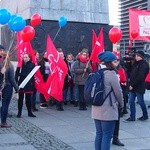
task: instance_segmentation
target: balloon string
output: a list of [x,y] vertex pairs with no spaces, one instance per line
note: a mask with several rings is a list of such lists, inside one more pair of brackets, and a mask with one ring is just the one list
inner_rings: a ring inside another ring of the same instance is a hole
[[54,42],[59,33],[61,29],[61,28],[60,26],[53,40],[53,42]]

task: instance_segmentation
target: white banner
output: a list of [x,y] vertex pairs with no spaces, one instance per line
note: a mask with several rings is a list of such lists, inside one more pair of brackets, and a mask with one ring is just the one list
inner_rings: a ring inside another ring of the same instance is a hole
[[33,69],[23,81],[19,86],[19,89],[22,88],[26,87],[25,86],[32,77],[40,67],[41,66],[35,66]]

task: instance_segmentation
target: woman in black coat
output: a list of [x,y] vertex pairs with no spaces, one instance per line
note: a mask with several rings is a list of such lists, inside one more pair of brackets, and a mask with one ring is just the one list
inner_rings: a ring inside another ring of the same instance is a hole
[[[37,117],[32,113],[31,108],[31,97],[33,93],[34,89],[34,77],[32,77],[25,86],[24,88],[20,88],[19,91],[18,108],[18,112],[17,117],[20,118],[22,113],[23,101],[25,95],[25,100],[28,113],[28,116],[31,117]],[[18,85],[20,85],[32,70],[33,69],[35,65],[31,62],[30,57],[28,53],[26,53],[25,55],[24,53],[23,59],[23,63],[21,68],[18,67],[16,71],[16,75],[15,76],[16,80],[18,83]]]

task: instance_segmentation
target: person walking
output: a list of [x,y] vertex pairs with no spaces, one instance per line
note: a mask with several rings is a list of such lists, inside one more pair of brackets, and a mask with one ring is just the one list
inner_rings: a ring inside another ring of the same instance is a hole
[[[31,117],[37,117],[32,113],[31,108],[31,97],[33,93],[34,89],[34,77],[32,77],[27,83],[24,88],[20,88],[19,91],[18,108],[18,112],[17,117],[20,118],[22,114],[22,110],[24,97],[25,95],[25,100],[28,113],[28,116]],[[19,86],[33,69],[35,65],[31,62],[30,55],[27,53],[26,52],[23,56],[23,63],[21,68],[18,67],[16,71],[15,78],[18,83]]]
[[112,89],[112,91],[108,97],[107,97],[102,106],[93,106],[92,104],[92,111],[91,113],[94,120],[96,129],[95,146],[95,150],[110,150],[110,148],[111,138],[112,138],[115,126],[116,120],[118,120],[118,108],[123,108],[123,96],[121,87],[119,82],[118,77],[116,73],[116,67],[117,59],[115,55],[111,52],[110,51],[106,51],[99,54],[98,57],[100,60],[105,65],[106,69],[104,72],[104,81],[105,95],[111,91]]
[[146,106],[144,101],[145,85],[145,79],[149,71],[149,67],[147,62],[144,59],[144,55],[145,55],[143,51],[137,51],[135,54],[135,61],[132,67],[130,76],[129,89],[129,97],[130,113],[130,117],[125,121],[135,121],[136,119],[136,113],[135,100],[137,96],[138,104],[140,105],[142,112],[143,113],[141,117],[138,118],[138,120],[144,121],[148,119],[148,114]]

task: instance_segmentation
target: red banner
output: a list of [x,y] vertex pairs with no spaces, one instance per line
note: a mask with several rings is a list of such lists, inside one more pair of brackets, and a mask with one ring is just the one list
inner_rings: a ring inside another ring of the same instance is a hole
[[130,40],[139,40],[150,41],[150,11],[146,10],[133,9],[129,9],[129,36]]

